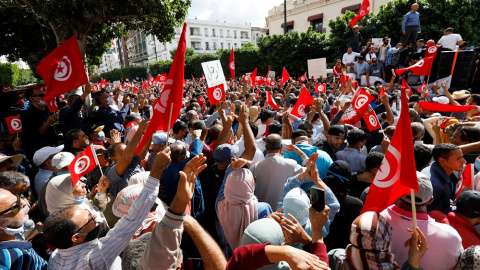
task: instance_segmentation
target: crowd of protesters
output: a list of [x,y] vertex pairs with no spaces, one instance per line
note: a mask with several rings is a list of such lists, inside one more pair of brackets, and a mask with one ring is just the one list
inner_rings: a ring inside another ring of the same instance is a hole
[[[273,85],[250,86],[251,81],[241,78],[227,81],[226,99],[213,105],[208,97],[203,79],[185,81],[180,116],[168,132],[157,131],[145,147],[136,151],[153,114],[152,104],[162,91],[162,83],[143,88],[139,82],[120,87],[110,84],[93,93],[91,84],[86,84],[81,94],[68,93],[55,99],[60,112],[51,114],[42,98],[45,92],[39,87],[1,93],[0,172],[0,264],[1,269],[342,269],[476,269],[480,262],[480,202],[480,177],[473,176],[471,187],[455,192],[465,165],[470,162],[476,173],[480,170],[480,124],[478,107],[463,113],[439,112],[423,109],[418,105],[421,100],[453,105],[480,105],[480,95],[461,89],[449,89],[445,82],[410,90],[408,103],[419,189],[413,198],[406,194],[382,212],[361,212],[370,185],[379,171],[400,114],[398,78],[386,69],[411,66],[425,55],[424,40],[416,41],[416,50],[410,42],[392,47],[388,38],[376,46],[369,41],[362,49],[358,26],[354,26],[348,52],[334,64],[334,77],[313,79],[302,82],[291,79],[282,86],[279,77]],[[77,155],[92,144],[100,164],[74,185],[68,167]],[[375,98],[364,113],[376,112],[381,128],[370,132],[362,116],[351,109],[357,84]],[[304,108],[304,116],[298,117],[290,113],[304,87],[315,100]],[[312,208],[311,187],[324,190],[325,202],[323,210]],[[5,118],[20,114],[23,132],[10,135]],[[411,72],[405,76],[410,85],[420,84],[426,79]],[[328,86],[324,93],[315,93],[315,84],[321,82]],[[454,30],[448,27],[439,43],[445,42]],[[412,204],[416,211],[417,229],[412,226]],[[274,110],[266,92],[271,94],[279,109]],[[343,72],[357,75],[340,81]],[[407,25],[407,33],[415,36]]]

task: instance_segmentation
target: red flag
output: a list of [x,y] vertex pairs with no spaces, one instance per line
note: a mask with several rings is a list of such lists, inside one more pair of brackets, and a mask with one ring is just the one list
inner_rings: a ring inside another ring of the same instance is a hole
[[282,75],[281,83],[280,87],[283,87],[286,82],[290,79],[290,77],[285,68],[283,68]]
[[243,79],[246,84],[250,78],[250,75],[246,74],[243,76]]
[[404,90],[407,95],[413,94],[412,93],[412,91],[405,79],[403,77],[401,78],[402,82],[401,89],[403,92]]
[[234,55],[234,51],[233,47],[232,47],[230,55],[229,66],[230,71],[231,75],[231,79],[234,80],[235,78],[235,70]]
[[386,92],[385,88],[382,86],[379,96],[379,98],[382,98],[383,96]]
[[107,86],[108,84],[102,77],[100,84],[101,87],[103,88]]
[[269,83],[271,87],[272,85],[272,87],[278,84],[277,83],[274,79],[273,79],[271,79]]
[[411,71],[415,73],[417,75],[421,75],[426,76],[430,75],[431,68],[433,61],[433,57],[425,57],[419,61],[415,64],[409,67],[401,69],[396,69],[395,72],[399,75],[407,71]]
[[[98,83],[97,85],[96,83],[92,85],[92,91],[95,92],[99,91],[99,88]],[[120,83],[119,87],[121,85]]]
[[415,160],[414,156],[412,131],[409,114],[408,100],[404,91],[402,91],[401,100],[401,112],[397,127],[386,153],[382,163],[370,187],[370,190],[361,213],[372,211],[379,213],[392,204],[400,197],[410,193],[410,187],[417,191],[418,189],[418,182],[416,174]]
[[272,80],[274,80],[269,77],[270,71],[270,65],[268,68],[267,74],[265,78],[265,82],[266,84],[270,84],[271,79]]
[[43,100],[46,101],[54,98],[59,95],[70,91],[75,88],[88,83],[88,78],[86,73],[84,64],[75,35],[74,35],[44,58],[37,66],[36,71],[45,81],[48,87]]
[[427,44],[427,47],[425,57],[432,57],[433,59],[436,58],[438,50],[438,49],[437,45],[434,43],[429,41]]
[[203,96],[199,96],[197,99],[197,102],[201,105],[207,104],[206,103],[206,101],[204,97]]
[[250,87],[253,88],[256,84],[256,80],[257,68],[255,68],[253,72],[250,75]]
[[373,101],[375,98],[366,91],[364,89],[360,89],[354,97],[352,101],[352,108],[356,111],[360,113],[361,112],[365,112],[363,111],[367,108],[371,101]]
[[426,85],[427,87],[426,81],[424,81],[424,83],[418,88],[417,89],[418,92],[421,93],[423,92],[423,89]]
[[275,111],[278,111],[279,108],[272,96],[272,94],[268,91],[266,92],[267,96],[268,105],[272,107]]
[[257,89],[256,94],[256,100],[260,100],[259,99],[260,95],[259,97],[259,92]]
[[316,83],[315,88],[316,93],[325,93],[326,91],[326,84],[317,84]]
[[455,193],[455,200],[463,190],[463,187],[467,187],[472,190],[472,184],[474,177],[474,168],[473,164],[466,164],[462,172],[462,174],[460,178],[457,183]]
[[49,100],[45,102],[47,107],[51,113],[53,113],[57,111],[59,111],[59,109],[56,103],[56,99],[55,98],[50,100]]
[[151,120],[143,137],[136,150],[135,154],[139,154],[148,139],[152,137],[153,133],[158,130],[162,130],[168,132],[179,116],[181,107],[183,106],[183,91],[184,73],[186,44],[186,30],[187,24],[184,22],[182,33],[179,41],[176,53],[169,72],[168,78],[160,95],[154,102],[152,105],[153,109],[153,114]]
[[369,131],[373,131],[381,128],[378,118],[375,113],[375,111],[371,111],[370,113],[363,115],[363,118],[367,126]]
[[420,101],[419,105],[421,109],[430,110],[436,112],[466,112],[473,109],[477,108],[477,106],[473,105],[460,105],[442,104],[434,102],[430,102]]
[[349,22],[348,26],[352,26],[356,24],[357,22],[361,20],[369,13],[370,9],[370,4],[369,0],[364,0],[362,4],[360,9],[355,17]]
[[306,82],[307,81],[307,77],[306,73],[304,74],[303,75],[299,77],[299,81],[302,83]]
[[95,151],[92,144],[83,151],[78,154],[68,167],[71,177],[74,187],[80,178],[95,168],[99,163],[97,159]]
[[352,83],[352,87],[355,91],[358,87],[358,83],[355,79]]
[[16,116],[6,117],[5,119],[6,123],[7,123],[10,134],[13,134],[22,132],[22,124],[20,115],[14,115]]
[[115,46],[115,43],[113,39],[112,38],[111,45]]
[[195,81],[195,76],[194,78],[193,74],[191,74],[192,80]]
[[260,76],[256,76],[255,81],[255,85],[263,85],[265,84],[265,80]]
[[306,88],[302,88],[302,89],[295,105],[292,109],[291,114],[296,116],[298,117],[302,117],[306,114],[304,110],[306,106],[314,104],[313,103],[313,99]]
[[226,98],[225,92],[224,85],[222,82],[221,84],[208,88],[207,89],[207,93],[209,97],[210,104],[213,105],[219,102],[220,102]]

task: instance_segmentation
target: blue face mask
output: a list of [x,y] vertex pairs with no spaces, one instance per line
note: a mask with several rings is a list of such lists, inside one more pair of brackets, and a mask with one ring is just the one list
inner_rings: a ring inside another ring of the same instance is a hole
[[182,115],[184,111],[183,110],[182,108],[180,111],[181,116]]
[[85,196],[77,196],[75,200],[76,203],[79,204],[83,203],[84,199],[85,201]]
[[45,101],[41,100],[39,101],[39,105],[43,106],[47,106],[46,105]]
[[69,174],[69,171],[65,171],[63,172],[57,171],[57,176],[60,175]]
[[101,140],[102,142],[105,138],[105,133],[103,131],[99,131],[101,132],[98,132],[100,142]]

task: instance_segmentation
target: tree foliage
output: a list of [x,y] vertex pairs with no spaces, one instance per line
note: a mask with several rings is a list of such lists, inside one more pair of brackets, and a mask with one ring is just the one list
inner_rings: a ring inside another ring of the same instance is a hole
[[125,67],[107,72],[105,72],[96,77],[92,78],[91,82],[97,83],[101,81],[102,77],[106,81],[111,81],[124,80],[129,79],[129,81],[140,81],[143,79],[147,80],[149,77],[147,73],[147,68],[140,66],[128,66],[130,67]]
[[18,85],[25,85],[35,83],[39,82],[38,81],[38,79],[34,76],[33,72],[29,69],[20,69],[19,72],[19,78],[17,86]]
[[20,70],[18,66],[14,64],[8,63],[0,63],[0,80],[2,83],[4,87],[13,87],[17,85],[19,78],[19,74]]

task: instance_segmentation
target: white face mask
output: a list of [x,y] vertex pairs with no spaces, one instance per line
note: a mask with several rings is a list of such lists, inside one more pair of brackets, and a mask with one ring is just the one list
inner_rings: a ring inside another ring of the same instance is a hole
[[108,105],[113,105],[114,103],[114,101],[112,97],[108,97],[107,99],[108,103]]

